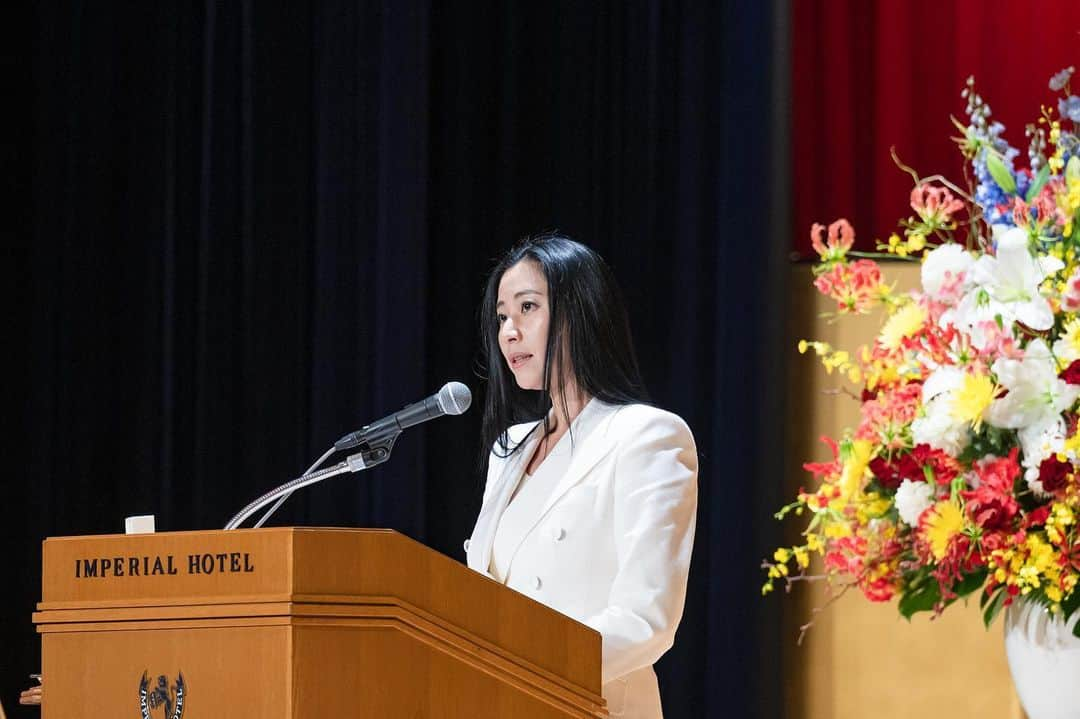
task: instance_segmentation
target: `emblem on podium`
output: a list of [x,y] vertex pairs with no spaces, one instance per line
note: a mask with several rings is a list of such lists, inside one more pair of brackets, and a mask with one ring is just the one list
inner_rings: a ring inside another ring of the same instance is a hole
[[[157,719],[161,716],[165,719],[182,719],[186,694],[186,687],[182,672],[178,673],[176,680],[170,685],[166,675],[159,675],[152,686],[149,672],[144,670],[139,686],[139,703],[141,719]],[[159,714],[158,709],[164,710]]]

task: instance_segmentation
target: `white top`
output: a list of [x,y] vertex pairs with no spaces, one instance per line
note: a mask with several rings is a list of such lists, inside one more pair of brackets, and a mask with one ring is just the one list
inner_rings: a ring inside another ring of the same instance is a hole
[[509,579],[509,569],[515,553],[539,515],[557,485],[569,468],[572,457],[572,446],[579,446],[584,439],[579,431],[580,427],[578,420],[585,412],[586,406],[570,425],[570,430],[561,437],[533,475],[524,473],[514,494],[503,514],[495,534],[489,571],[493,578],[505,585]]

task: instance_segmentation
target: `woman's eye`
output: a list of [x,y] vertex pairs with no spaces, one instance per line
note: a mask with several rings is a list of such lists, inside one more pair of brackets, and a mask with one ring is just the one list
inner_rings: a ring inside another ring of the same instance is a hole
[[507,316],[503,314],[499,314],[496,316],[497,324],[501,325],[505,320]]
[[527,301],[522,303],[522,312],[527,312],[534,308],[535,308],[535,304],[531,301]]

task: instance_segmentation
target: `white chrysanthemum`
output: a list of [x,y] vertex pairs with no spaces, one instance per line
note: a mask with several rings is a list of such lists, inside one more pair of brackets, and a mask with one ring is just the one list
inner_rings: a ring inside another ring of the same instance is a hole
[[939,398],[925,406],[926,415],[913,420],[911,427],[913,438],[916,444],[926,444],[935,449],[941,450],[953,457],[957,457],[969,446],[971,438],[967,422],[958,422],[952,414],[949,401]]
[[922,391],[923,414],[914,420],[911,426],[912,434],[916,444],[925,444],[945,452],[954,457],[962,453],[970,443],[969,422],[956,416],[953,410],[954,392],[962,387],[964,383],[965,372],[957,367],[948,366],[936,370],[925,380]]
[[923,512],[933,504],[934,488],[925,481],[914,481],[906,479],[901,482],[896,492],[894,502],[901,520],[910,526],[917,526],[919,518]]
[[966,290],[970,284],[968,273],[975,259],[961,244],[949,243],[938,247],[925,255],[921,269],[921,278],[924,293],[932,299],[940,300],[943,286],[950,280],[954,282],[963,275],[963,285],[962,290]]

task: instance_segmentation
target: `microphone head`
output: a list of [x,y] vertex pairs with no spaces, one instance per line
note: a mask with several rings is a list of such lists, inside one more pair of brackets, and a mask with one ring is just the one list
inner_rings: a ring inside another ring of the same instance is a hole
[[437,395],[437,403],[445,415],[461,415],[470,407],[472,398],[470,389],[464,384],[455,381],[446,383],[439,391]]

